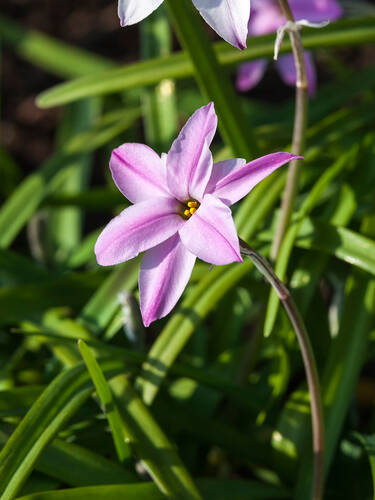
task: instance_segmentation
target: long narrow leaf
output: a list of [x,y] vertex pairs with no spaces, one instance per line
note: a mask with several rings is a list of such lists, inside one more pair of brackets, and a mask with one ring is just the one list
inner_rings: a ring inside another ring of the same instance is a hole
[[[156,84],[162,80],[168,78],[180,79],[192,76],[194,72],[194,67],[185,53],[175,53],[171,56],[139,62],[91,76],[86,76],[68,83],[61,84],[41,94],[38,99],[39,106],[48,107],[60,105],[86,97],[116,92],[141,86]],[[364,24],[363,20],[358,21],[358,25],[348,24],[342,21],[324,29],[306,32],[304,36],[304,46],[308,49],[356,45],[375,41],[375,29],[370,19],[366,19]],[[240,51],[220,42],[214,45],[220,63],[224,65],[232,65],[265,57],[272,58],[274,49],[274,35],[252,39],[248,49]],[[291,51],[290,45],[286,40],[282,47],[282,52]],[[372,69],[371,74],[372,82],[374,79],[374,72]],[[357,82],[359,89],[361,82]]]
[[229,78],[220,65],[197,13],[192,9],[191,4],[188,0],[167,0],[168,9],[171,14],[180,42],[188,53],[194,67],[194,74],[205,96],[215,103],[215,107],[219,120],[219,127],[225,139],[235,155],[245,158],[249,161],[255,150],[255,144],[248,124]]
[[96,360],[89,347],[81,339],[78,344],[81,354],[94,384],[110,426],[113,440],[115,445],[118,457],[121,462],[130,457],[130,450],[123,434],[121,419],[117,405],[114,399],[110,388]]
[[[79,488],[67,490],[54,491],[25,496],[18,500],[88,500],[94,497],[97,500],[162,500],[166,497],[159,492],[156,486],[150,483],[140,483],[132,485],[112,486],[97,486],[94,488]],[[284,488],[261,484],[254,481],[234,480],[222,480],[200,479],[198,484],[202,491],[206,500],[250,500],[262,500],[285,499],[289,498],[290,493]]]
[[[190,476],[180,460],[175,450],[153,418],[131,387],[126,376],[112,380],[111,387],[117,397],[117,402],[113,399],[111,390],[104,377],[103,373],[90,350],[83,342],[80,342],[80,349],[90,374],[103,404],[111,411],[107,413],[118,449],[119,449],[121,437],[132,447],[147,469],[163,493],[174,498],[179,498],[189,500],[195,499],[200,500],[201,497]],[[118,409],[117,404],[121,412],[121,418]]]
[[[83,364],[64,372],[51,383],[36,401],[14,432],[0,453],[0,500],[10,500],[14,498],[31,472],[37,460],[44,449],[55,436],[60,429],[88,398],[93,390],[89,376]],[[113,375],[122,371],[124,367],[123,363],[116,361],[109,361],[102,364],[105,372]]]

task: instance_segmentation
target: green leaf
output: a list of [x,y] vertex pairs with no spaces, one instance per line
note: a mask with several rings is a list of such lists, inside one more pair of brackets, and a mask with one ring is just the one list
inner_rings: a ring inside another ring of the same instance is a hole
[[[142,93],[142,104],[146,143],[155,150],[159,152],[168,151],[173,140],[177,136],[178,122],[175,82],[171,79],[161,80],[155,88],[144,89]],[[171,29],[163,5],[142,22],[140,26],[141,36],[141,50],[142,58],[146,60],[158,56],[162,57],[170,54],[172,47],[172,40]]]
[[[165,499],[164,494],[160,493],[155,485],[149,482],[130,485],[108,486],[97,486],[90,488],[77,488],[69,490],[62,490],[30,495],[21,498],[18,500],[87,500],[93,498],[97,500],[161,500]],[[250,500],[261,500],[286,499],[290,497],[290,492],[284,488],[258,483],[254,481],[219,479],[221,480],[202,479],[197,483],[202,490],[206,500]]]
[[[348,278],[347,289],[347,294],[337,340],[332,344],[325,370],[323,374],[321,387],[326,420],[326,469],[330,467],[345,419],[365,357],[368,343],[368,337],[375,313],[375,279],[363,279],[362,271],[356,271]],[[312,479],[312,457],[305,457],[303,464],[299,472],[295,495],[295,500],[306,497],[311,489]],[[300,418],[300,425],[306,424],[305,418]],[[304,436],[308,435],[307,425],[305,425]]]
[[28,258],[11,251],[0,249],[0,286],[12,286],[36,282],[42,282],[51,278],[51,274],[46,270]]
[[[38,98],[38,105],[42,107],[48,107],[60,105],[75,100],[91,96],[117,92],[141,86],[153,85],[167,78],[178,79],[190,77],[194,74],[194,66],[185,53],[179,52],[169,56],[131,64],[91,76],[85,76],[81,78],[55,87],[42,93]],[[353,22],[340,21],[320,30],[306,30],[303,39],[305,48],[309,49],[356,45],[373,41],[375,40],[375,28],[370,18]],[[272,58],[274,49],[274,35],[252,38],[248,49],[240,51],[222,42],[214,44],[215,51],[220,62],[224,65],[235,65],[250,60],[254,60],[264,57]],[[284,41],[281,52],[287,52],[291,50],[289,41]],[[374,81],[375,73],[372,67],[371,74],[372,81]]]
[[[242,387],[217,374],[212,374],[206,369],[188,365],[184,363],[174,363],[170,368],[170,374],[179,377],[189,378],[196,381],[201,385],[214,389],[221,392],[247,410],[256,410],[257,406],[252,399],[252,392],[245,387]],[[143,362],[147,360],[147,355],[143,353],[107,344],[96,339],[85,338],[85,342],[91,347],[104,356],[110,355],[112,358],[124,361],[127,365],[129,371],[135,371]],[[67,336],[56,332],[47,328],[41,328],[36,325],[28,323],[23,326],[21,331],[17,332],[26,335],[44,337],[57,343],[75,345],[78,339],[80,330],[78,328],[76,333],[68,330],[64,322],[61,326],[61,330],[66,334],[68,331],[73,336]]]
[[[91,394],[93,389],[85,366],[82,364],[63,372],[50,384],[36,401],[9,439],[0,454],[0,500],[10,500],[14,498],[33,469],[36,461],[42,452],[65,424],[78,410]],[[102,363],[105,373],[113,375],[124,370],[124,364],[118,361],[107,361]]]
[[342,260],[350,264],[375,275],[375,241],[347,228],[333,225],[322,220],[307,218],[302,225],[296,241],[296,246],[303,248],[317,250],[333,255]]
[[103,410],[108,420],[119,460],[122,462],[130,457],[130,450],[128,445],[125,441],[120,414],[110,388],[95,358],[90,349],[83,340],[79,340],[78,344],[81,354],[94,384],[102,405]]
[[368,435],[357,432],[352,433],[356,439],[361,443],[366,453],[368,458],[372,476],[373,484],[373,497],[375,498],[375,435]]
[[131,290],[136,286],[138,275],[139,259],[134,259],[116,267],[102,285],[90,299],[82,310],[78,319],[93,333],[97,335],[105,329],[120,307],[118,295],[122,290]]
[[[9,246],[37,208],[44,197],[56,189],[60,183],[69,172],[70,167],[75,164],[79,159],[79,155],[68,156],[57,153],[48,160],[46,162],[39,171],[28,176],[17,188],[7,200],[0,209],[0,247],[5,248]],[[58,177],[59,173],[63,175]]]
[[103,271],[87,272],[63,274],[54,276],[30,283],[21,284],[16,286],[1,287],[0,292],[0,308],[3,312],[0,316],[0,325],[4,325],[27,320],[39,321],[47,309],[62,306],[67,306],[77,310],[84,306],[87,301],[103,282]]
[[[133,483],[137,482],[137,476],[116,462],[112,461],[93,451],[73,443],[69,443],[57,438],[44,449],[41,455],[35,464],[35,469],[40,472],[65,484],[73,486],[88,486],[100,484],[123,484],[126,482]],[[0,444],[5,444],[6,440],[5,435],[0,434]]]
[[113,64],[111,61],[72,46],[64,42],[41,33],[35,30],[28,30],[23,26],[19,25],[7,17],[0,16],[0,32],[2,40],[22,57],[32,63],[56,75],[64,78],[68,78],[87,75],[103,70],[109,69]]
[[[45,260],[49,261],[51,257],[56,262],[64,262],[72,250],[80,241],[82,234],[82,212],[73,207],[64,208],[51,210],[48,212],[46,232],[47,234],[45,245],[40,245],[46,256]],[[65,108],[62,119],[57,130],[57,140],[56,148],[60,150],[63,149],[65,143],[71,136],[90,127],[99,109],[99,103],[97,99],[92,99],[73,103]],[[70,175],[65,178],[59,187],[59,192],[72,194],[81,192],[87,186],[90,175],[92,160],[92,156],[88,154],[82,154],[72,166]],[[47,247],[46,251],[43,247]]]
[[44,387],[40,386],[30,386],[28,387],[18,387],[7,390],[0,391],[0,417],[3,417],[19,415],[23,415],[41,393]]
[[[84,157],[79,154],[65,154],[61,152],[57,152],[36,172],[27,177],[12,194],[0,209],[0,247],[5,248],[10,245],[19,232],[36,210],[45,196],[68,182],[71,177],[76,175],[77,168],[81,168]],[[96,105],[92,100],[91,102],[83,101],[77,106],[71,107],[71,114],[69,118],[69,131],[72,136],[89,127],[96,113]]]
[[249,159],[253,156],[255,149],[254,139],[250,132],[250,127],[243,113],[240,103],[229,78],[220,65],[203,26],[203,22],[192,8],[190,1],[184,0],[177,1],[167,0],[167,5],[180,41],[183,46],[188,53],[194,67],[194,73],[202,91],[207,98],[215,103],[215,109],[219,119],[218,124],[223,136],[235,155]]
[[[87,346],[81,341],[80,348],[83,356],[102,402],[105,406],[118,449],[120,445],[121,436],[131,446],[163,493],[171,497],[189,500],[195,499],[200,500],[201,497],[190,476],[177,455],[175,448],[168,440],[156,422],[133,390],[126,376],[118,377],[111,382],[111,387],[116,397],[115,403],[111,391],[98,364]],[[117,408],[117,404],[121,414],[121,420]],[[112,412],[108,415],[108,408]]]
[[[348,167],[353,161],[358,152],[358,146],[356,145],[344,154],[330,167],[323,174],[317,181],[310,191],[296,215],[294,224],[290,228],[285,236],[276,261],[275,271],[280,280],[284,280],[293,248],[302,224],[304,220],[318,203],[322,194],[329,184],[341,173],[343,169]],[[272,332],[276,319],[280,304],[279,298],[272,288],[269,298],[264,326],[264,333],[267,337]]]
[[[225,293],[239,281],[251,268],[250,260],[239,266],[217,267],[209,272],[190,293],[190,294],[182,303],[179,311],[173,315],[149,351],[147,362],[143,366],[143,370],[137,381],[137,387],[141,392],[143,400],[148,404],[152,403],[167,372],[193,333],[196,326],[215,306]],[[245,238],[251,237],[260,223],[276,201],[283,184],[279,179],[280,174],[276,172],[253,190],[244,201],[235,218],[239,232]],[[272,185],[276,185],[275,190]]]
[[20,180],[21,176],[21,170],[10,154],[2,147],[0,145],[0,177],[2,181],[0,188],[0,194],[5,197],[11,193],[16,186]]
[[126,130],[130,128],[141,116],[141,112],[139,108],[131,108],[127,109],[121,110],[121,115],[113,122],[106,123],[105,115],[95,122],[93,127],[89,129],[76,134],[71,134],[62,146],[62,150],[67,154],[72,154],[86,152],[91,152],[110,142],[110,141],[119,136]]

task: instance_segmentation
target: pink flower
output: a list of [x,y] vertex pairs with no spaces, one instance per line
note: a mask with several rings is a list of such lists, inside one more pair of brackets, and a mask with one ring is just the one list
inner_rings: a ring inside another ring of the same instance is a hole
[[[250,0],[192,0],[194,5],[206,22],[225,40],[231,44],[241,49],[246,48],[247,30],[247,26],[250,14]],[[118,0],[118,13],[122,26],[131,25],[137,23],[145,18],[149,15],[162,4],[163,0]]]
[[113,151],[110,162],[110,167],[114,181],[121,192],[134,204],[110,221],[97,240],[95,250],[98,263],[104,266],[117,264],[135,257],[141,252],[146,251],[141,264],[139,279],[140,300],[143,322],[147,326],[153,321],[168,314],[177,302],[187,284],[197,257],[214,265],[223,265],[242,260],[239,247],[239,242],[229,206],[241,199],[257,184],[276,169],[296,157],[291,154],[282,152],[270,154],[248,163],[242,159],[234,159],[213,164],[212,156],[209,148],[217,127],[217,119],[212,102],[196,111],[183,128],[167,154],[163,154],[161,158],[151,149],[145,145],[133,143],[124,144]]
[[[248,26],[248,32],[249,36],[257,36],[275,32],[281,26],[285,24],[286,20],[281,11],[277,0],[253,0],[252,5],[252,14]],[[290,6],[296,21],[304,19],[314,23],[337,19],[343,14],[337,0],[290,0]],[[264,74],[268,63],[266,59],[261,59],[251,62],[242,64],[239,69],[236,85],[238,90],[245,91],[249,90],[258,84]],[[281,77],[286,84],[291,86],[295,86],[296,80],[296,73],[294,61],[292,54],[280,55],[275,65]],[[310,95],[314,95],[316,88],[316,75],[315,66],[310,52],[305,51],[305,59]]]

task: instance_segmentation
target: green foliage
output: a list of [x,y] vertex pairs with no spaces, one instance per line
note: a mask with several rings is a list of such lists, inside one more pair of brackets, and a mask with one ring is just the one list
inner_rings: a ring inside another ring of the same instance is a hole
[[[138,258],[109,270],[98,266],[93,255],[94,244],[103,224],[129,204],[115,189],[108,173],[108,156],[113,147],[124,142],[145,142],[160,153],[167,150],[185,119],[200,105],[214,99],[222,135],[214,140],[214,153],[218,162],[235,154],[248,158],[290,148],[294,101],[292,91],[280,103],[260,89],[260,96],[236,94],[232,82],[237,63],[273,55],[273,35],[249,39],[247,50],[239,51],[223,42],[210,42],[200,18],[187,1],[171,1],[141,25],[139,60],[121,64],[0,17],[0,36],[9,53],[65,81],[41,92],[37,102],[42,107],[63,106],[58,116],[54,152],[31,172],[5,145],[0,150],[0,195],[4,201],[0,214],[0,500],[72,500],[89,498],[242,500],[309,499],[313,467],[309,399],[300,354],[293,332],[278,301],[250,262],[212,268],[199,262],[176,310],[146,330],[146,342],[134,347],[124,331],[125,320],[118,293],[128,291],[137,303]],[[303,29],[304,46],[316,52],[321,71],[317,95],[312,99],[300,189],[292,221],[275,265],[279,277],[288,284],[304,318],[318,362],[326,424],[326,500],[341,498],[373,499],[374,470],[375,208],[375,137],[374,130],[375,65],[347,64],[354,53],[361,61],[369,59],[365,46],[375,40],[374,18],[344,19],[319,30]],[[239,235],[267,257],[274,234],[287,171],[285,167],[268,178],[232,209]],[[185,51],[172,50],[172,27]],[[291,50],[286,40],[281,51]]]

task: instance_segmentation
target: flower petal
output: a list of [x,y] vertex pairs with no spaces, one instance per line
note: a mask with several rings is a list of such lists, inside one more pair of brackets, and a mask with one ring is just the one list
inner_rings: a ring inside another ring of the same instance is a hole
[[320,22],[328,20],[332,21],[342,16],[343,12],[337,0],[312,0],[308,1],[304,0],[293,0],[291,3],[291,9],[296,20],[305,19],[311,22]]
[[130,25],[137,23],[145,18],[150,14],[157,8],[159,7],[163,0],[118,0],[118,15],[120,19],[121,26],[125,26]]
[[268,62],[264,59],[260,59],[252,62],[241,64],[238,71],[236,83],[236,88],[241,91],[247,91],[251,89],[257,85],[262,78],[265,72]]
[[146,326],[157,319],[163,317],[169,313],[175,305],[183,292],[189,280],[196,258],[192,253],[187,250],[181,242],[180,238],[177,234],[155,247],[147,251],[142,260],[139,277],[140,302],[143,321]]
[[189,251],[204,261],[217,265],[222,265],[237,261],[241,262],[242,260],[240,253],[238,237],[230,209],[223,203],[210,194],[205,195],[201,205],[191,218],[183,225],[179,232],[182,241]]
[[[251,7],[251,14],[248,26],[248,32],[249,36],[256,36],[268,34],[276,31],[280,26],[284,24],[286,20],[282,12],[278,0],[253,0]],[[302,0],[304,1],[306,4],[306,0]]]
[[177,213],[179,206],[178,202],[174,199],[162,198],[153,198],[153,199],[138,203],[126,209],[118,216],[111,220],[99,236],[95,246],[95,253],[99,264],[104,266],[109,265],[113,265],[133,258],[141,252],[157,245],[169,238],[185,223],[184,219]]
[[247,30],[250,13],[250,0],[193,0],[193,3],[207,23],[226,41],[240,49],[246,48]]
[[212,193],[216,198],[220,198],[225,204],[229,206],[238,201],[251,191],[252,188],[275,170],[293,159],[298,157],[289,153],[280,152],[270,154],[259,158],[244,165],[244,160],[230,160],[215,164],[213,168],[213,173],[207,188],[206,193]]
[[[287,85],[291,86],[295,86],[297,77],[296,72],[295,64],[293,54],[288,54],[284,55],[281,55],[276,62],[276,65],[282,79]],[[316,75],[315,66],[310,52],[305,52],[304,56],[305,58],[306,69],[308,84],[309,94],[310,96],[314,95],[316,88]]]
[[191,198],[200,200],[203,196],[208,181],[211,174],[212,166],[212,156],[209,148],[217,127],[217,117],[215,112],[213,103],[209,103],[208,105],[200,108],[192,115],[181,131],[178,137],[173,143],[166,160],[167,176],[167,180],[169,188],[176,198],[181,201],[185,201]]
[[134,143],[126,143],[115,149],[112,153],[110,161],[110,167],[114,181],[119,189],[133,204],[151,198],[163,196],[170,196],[167,186],[166,178],[165,165],[161,159],[152,149],[145,145]]

